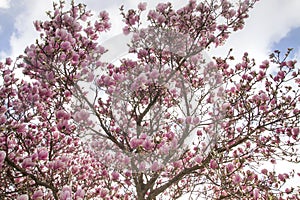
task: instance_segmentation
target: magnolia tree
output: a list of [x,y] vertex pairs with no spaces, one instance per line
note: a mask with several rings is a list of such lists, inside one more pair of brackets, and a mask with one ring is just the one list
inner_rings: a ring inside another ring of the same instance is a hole
[[[177,10],[169,3],[160,3],[146,14],[146,3],[139,3],[136,9],[126,10],[121,6],[121,13],[125,22],[124,33],[131,35],[128,56],[114,63],[105,62],[103,58],[107,50],[100,44],[99,35],[110,28],[108,13],[104,11],[96,16],[82,4],[68,6],[63,2],[54,3],[53,12],[48,12],[49,21],[35,21],[35,26],[40,35],[36,42],[25,49],[25,53],[13,62],[9,57],[0,66],[1,71],[0,100],[0,199],[53,199],[57,200],[76,199],[176,199],[180,197],[187,199],[299,199],[299,188],[290,182],[297,180],[297,170],[283,171],[276,167],[279,163],[299,162],[299,148],[300,104],[300,72],[295,61],[289,60],[288,53],[282,56],[278,50],[267,60],[258,65],[245,53],[238,63],[229,52],[228,57],[209,60],[204,51],[222,45],[232,32],[242,29],[249,10],[257,0],[229,1],[225,0],[197,1],[191,0],[187,5]],[[15,76],[19,69],[23,69],[23,76]],[[144,23],[140,22],[143,16],[148,17]]]

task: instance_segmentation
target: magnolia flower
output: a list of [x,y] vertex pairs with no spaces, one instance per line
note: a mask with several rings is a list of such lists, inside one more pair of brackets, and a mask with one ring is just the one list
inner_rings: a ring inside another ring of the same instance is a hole
[[127,26],[126,26],[121,30],[123,30],[123,34],[126,35],[128,35],[130,32],[130,28]]
[[75,194],[76,199],[82,198],[83,199],[85,195],[85,191],[80,187],[79,186]]
[[60,193],[59,200],[71,200],[72,198],[72,191],[70,187],[71,186],[64,186],[61,192]]
[[4,161],[6,156],[6,152],[2,151],[0,151],[0,167],[2,163],[3,164]]
[[241,182],[242,179],[241,179],[240,175],[236,174],[233,176],[233,183],[237,184]]
[[230,106],[230,103],[224,103],[222,106],[222,110],[228,110],[226,109],[230,108],[231,104]]
[[102,188],[100,191],[100,197],[102,198],[106,197],[109,191],[105,188]]
[[200,121],[199,117],[194,117],[193,120],[193,124],[196,125],[200,122]]
[[192,117],[191,116],[187,116],[185,121],[187,125],[188,124],[191,124],[192,122]]
[[70,49],[71,47],[71,43],[69,41],[65,41],[61,43],[61,48],[66,51]]
[[34,163],[33,163],[31,158],[25,158],[22,163],[22,167],[24,168],[28,168],[34,166]]
[[218,166],[217,162],[215,160],[211,160],[210,163],[209,167],[212,169],[216,169]]
[[143,140],[136,138],[132,138],[130,142],[130,146],[133,148],[137,148],[138,146],[142,145],[143,141]]
[[35,200],[42,200],[43,198],[43,192],[40,190],[38,190],[34,192],[32,196],[32,199]]
[[255,188],[252,193],[253,193],[253,198],[256,200],[259,198],[259,190],[256,188]]
[[201,164],[203,160],[203,157],[198,155],[194,158],[194,159],[196,163]]
[[159,170],[160,168],[160,166],[156,160],[152,165],[150,169],[155,172]]
[[23,194],[21,195],[16,199],[19,200],[28,200],[29,198],[27,194]]
[[46,148],[40,148],[42,149],[38,150],[38,159],[41,160],[47,160],[48,156],[48,152]]
[[147,3],[146,2],[142,2],[138,4],[138,8],[141,12],[142,11],[146,10]]
[[119,173],[114,171],[113,173],[112,171],[111,177],[112,175],[112,180],[116,180],[115,181],[119,180]]
[[74,120],[78,122],[82,121],[86,121],[89,117],[90,114],[85,110],[83,109],[81,110],[76,112],[74,116]]
[[231,163],[229,163],[226,167],[229,173],[231,173],[234,169],[234,165]]

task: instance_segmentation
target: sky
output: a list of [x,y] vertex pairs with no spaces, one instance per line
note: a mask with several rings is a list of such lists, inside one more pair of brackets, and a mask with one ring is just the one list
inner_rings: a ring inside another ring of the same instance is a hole
[[[294,48],[293,56],[297,58],[300,57],[300,0],[261,0],[255,6],[246,22],[245,28],[241,31],[233,33],[225,45],[208,53],[210,56],[221,55],[225,55],[231,47],[235,56],[241,56],[246,50],[252,58],[253,57],[260,61],[266,59],[273,50],[278,49],[283,52],[289,47]],[[0,0],[0,59],[10,56],[15,57],[23,52],[25,47],[35,42],[38,35],[33,26],[33,21],[37,19],[46,19],[46,11],[51,9],[52,1],[46,0]],[[112,25],[112,30],[107,34],[103,36],[104,41],[121,33],[123,25],[119,10],[120,5],[124,4],[126,8],[136,8],[138,0],[81,0],[80,2],[85,3],[89,9],[95,10],[97,13],[101,10],[107,10],[110,14]],[[160,1],[156,0],[147,1],[149,8],[153,7]],[[188,1],[171,1],[177,7],[184,4]]]

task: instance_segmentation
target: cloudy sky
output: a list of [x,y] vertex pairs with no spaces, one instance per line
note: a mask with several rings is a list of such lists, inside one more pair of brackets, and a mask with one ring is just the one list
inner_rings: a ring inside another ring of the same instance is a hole
[[[250,14],[250,18],[247,20],[245,29],[239,32],[233,34],[226,44],[226,45],[208,54],[213,54],[221,55],[228,51],[228,49],[233,48],[236,55],[240,55],[247,50],[251,57],[255,57],[258,60],[266,59],[272,50],[277,49],[284,51],[289,47],[294,47],[294,56],[300,57],[300,0],[260,0]],[[52,3],[48,0],[0,0],[0,60],[7,56],[16,56],[22,53],[25,47],[33,43],[38,35],[35,31],[32,22],[37,19],[46,19],[45,11],[50,10]],[[112,20],[113,27],[111,32],[103,37],[108,40],[109,37],[120,34],[123,25],[118,10],[121,4],[125,4],[125,8],[136,8],[138,0],[113,0],[109,1],[105,0],[80,0],[95,11],[106,10],[110,13]],[[152,0],[148,2],[148,7],[152,7],[160,1]],[[177,6],[186,2],[185,1],[175,1]]]

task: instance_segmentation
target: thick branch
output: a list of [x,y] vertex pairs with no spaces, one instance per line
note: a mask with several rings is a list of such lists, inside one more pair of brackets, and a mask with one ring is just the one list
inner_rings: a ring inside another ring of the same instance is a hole
[[34,180],[37,185],[46,187],[47,188],[51,190],[55,199],[56,200],[58,200],[58,195],[57,197],[58,189],[54,187],[51,183],[49,184],[45,182],[41,181],[35,176],[34,175],[29,173],[24,169],[15,164],[13,161],[8,158],[8,156],[6,156],[5,160],[7,163],[9,165],[15,169],[20,172],[25,176],[27,176]]

